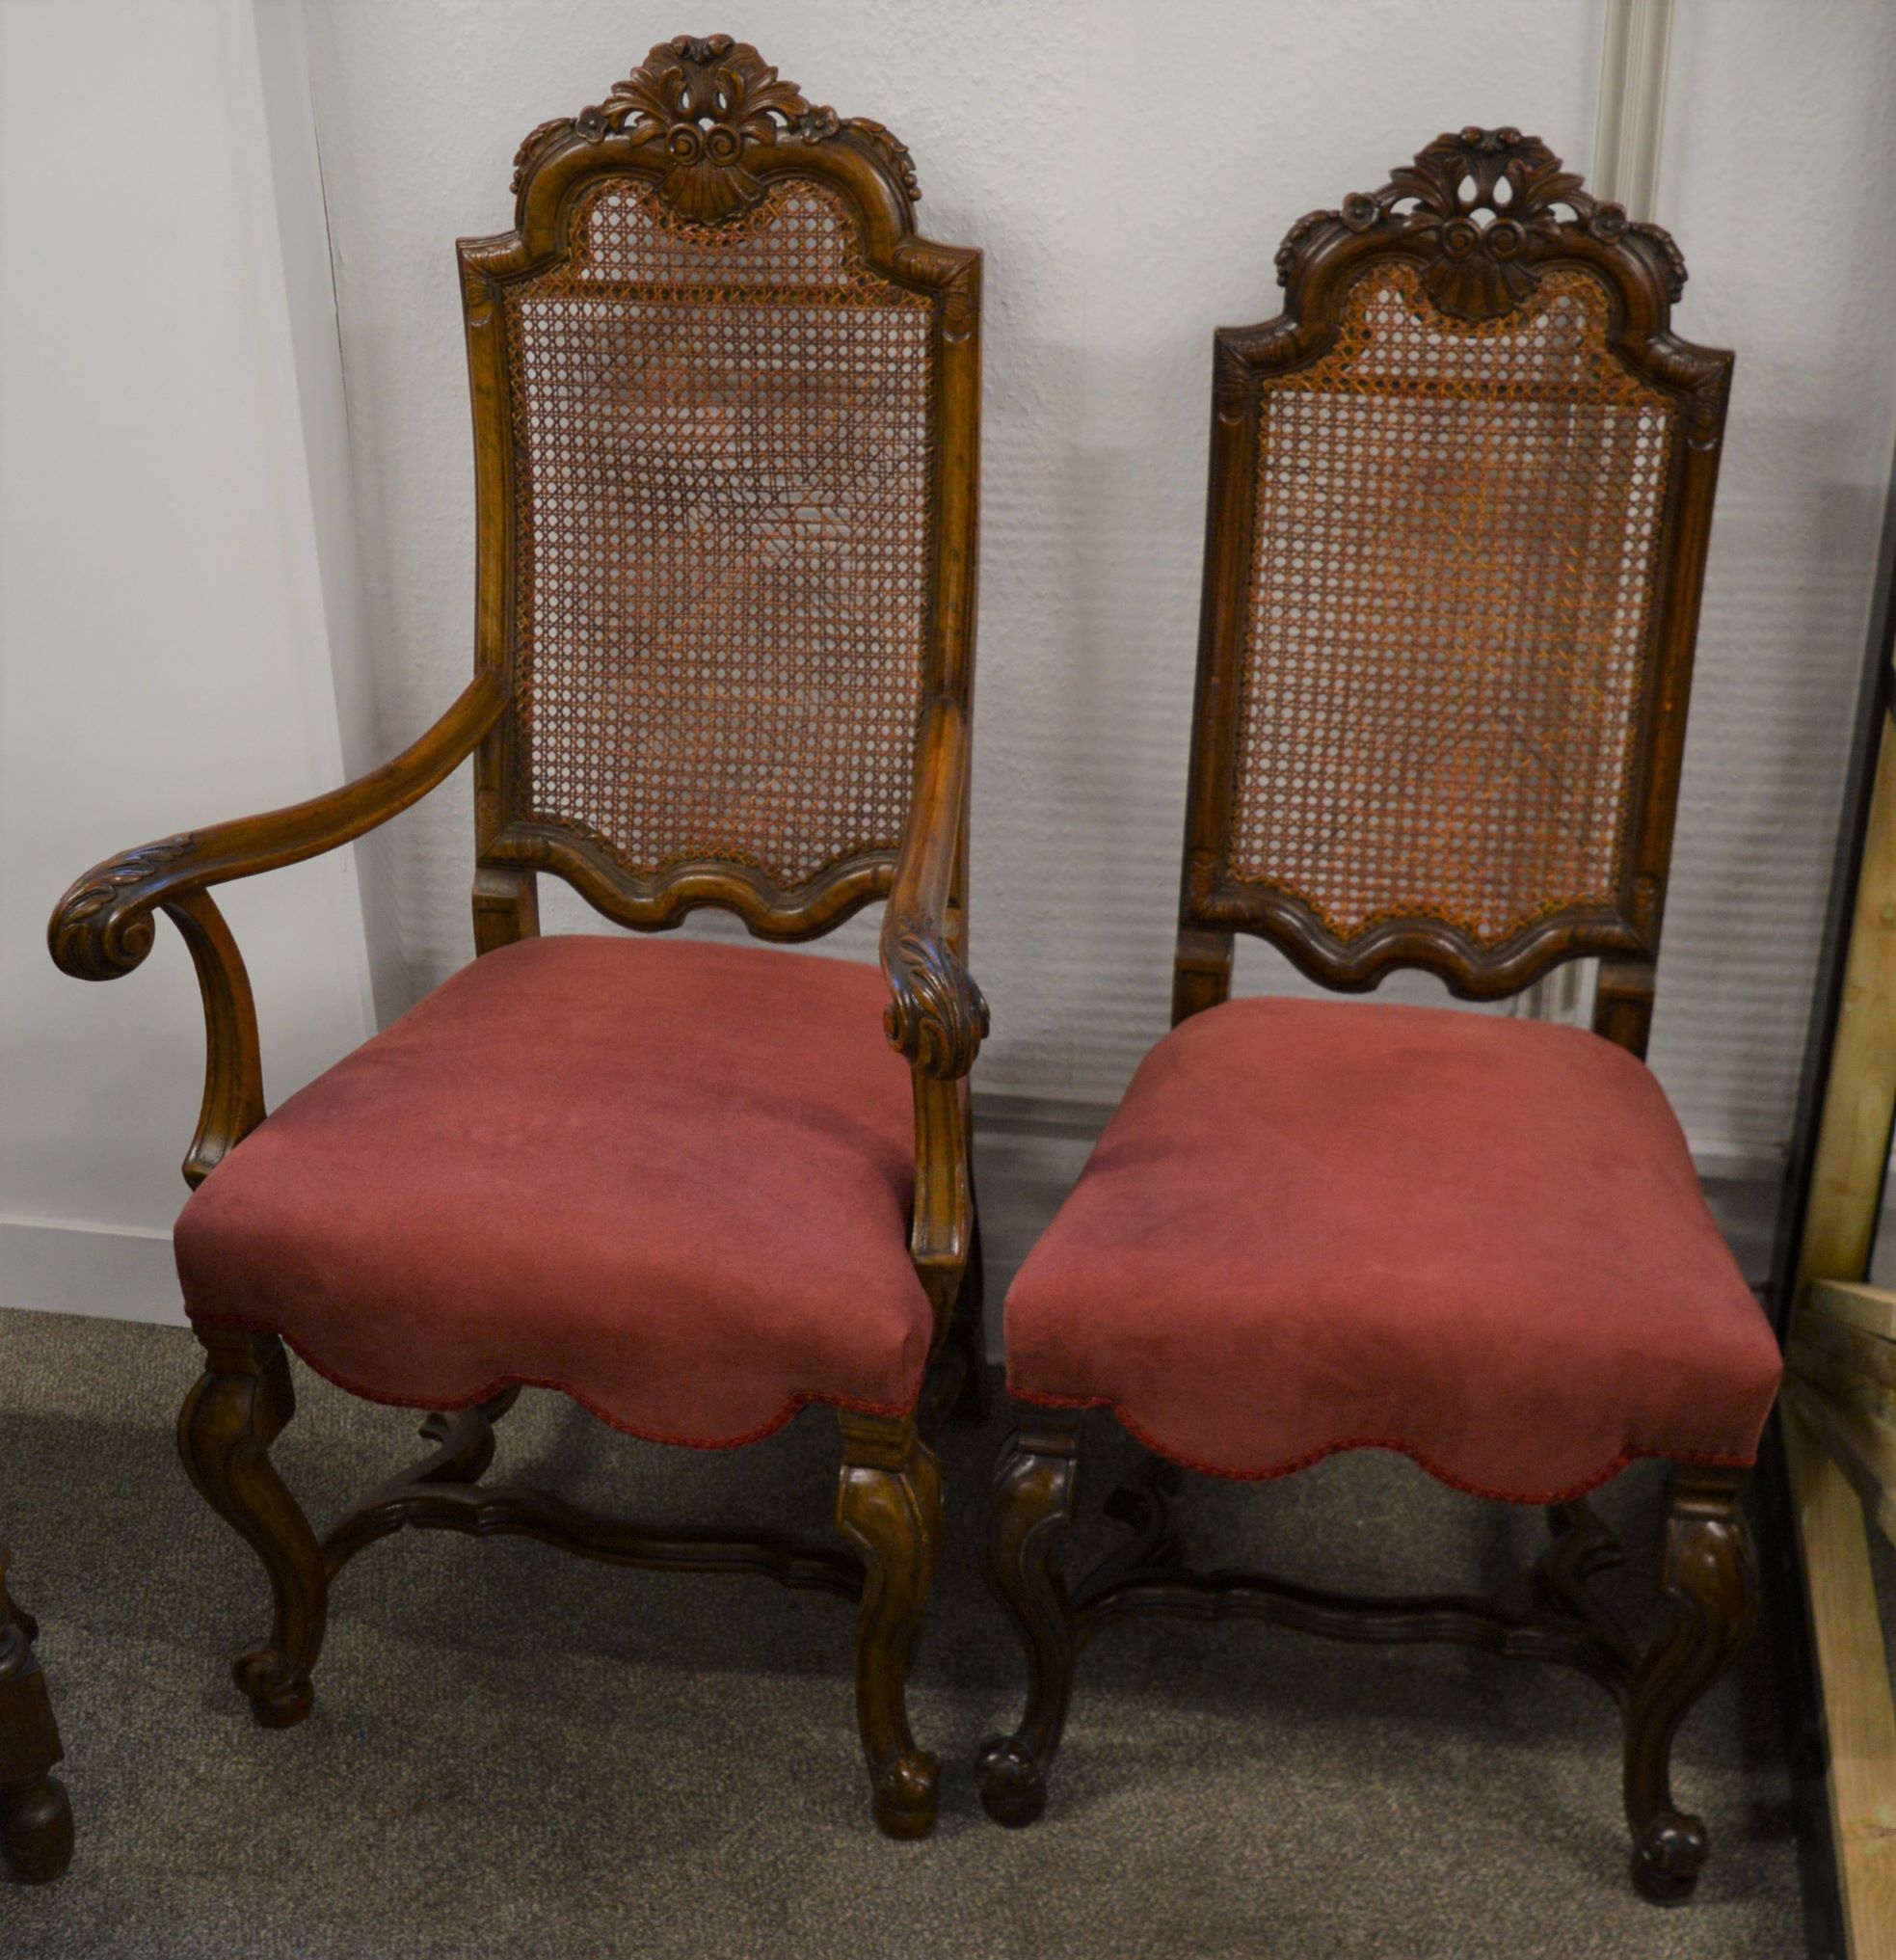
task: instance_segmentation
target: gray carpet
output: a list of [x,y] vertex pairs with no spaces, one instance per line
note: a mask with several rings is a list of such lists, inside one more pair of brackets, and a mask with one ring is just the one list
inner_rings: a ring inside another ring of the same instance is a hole
[[[264,1628],[263,1584],[248,1551],[192,1494],[174,1460],[169,1418],[195,1372],[196,1344],[181,1330],[0,1312],[0,1509],[66,1733],[79,1849],[67,1879],[39,1893],[0,1884],[0,1955],[459,1959],[463,1956],[1793,1956],[1801,1950],[1794,1847],[1765,1658],[1757,1652],[1702,1705],[1678,1746],[1676,1789],[1712,1826],[1715,1857],[1693,1905],[1666,1913],[1638,1902],[1626,1883],[1612,1705],[1579,1677],[1452,1651],[1340,1649],[1260,1626],[1153,1624],[1113,1629],[1087,1653],[1049,1814],[1034,1830],[1003,1834],[980,1815],[968,1765],[980,1739],[1018,1709],[1018,1651],[975,1575],[973,1519],[1005,1420],[945,1437],[951,1536],[912,1698],[919,1732],[945,1759],[941,1829],[920,1845],[889,1844],[870,1828],[850,1714],[848,1608],[757,1581],[678,1578],[596,1567],[528,1544],[410,1535],[369,1549],[338,1584],[311,1719],[282,1734],[255,1730],[227,1678],[226,1655]],[[1401,1463],[1366,1453],[1265,1490],[1193,1482],[1184,1516],[1195,1555],[1349,1586],[1491,1585],[1525,1568],[1540,1542],[1540,1517],[1459,1498]],[[527,1396],[503,1427],[500,1464],[614,1507],[825,1530],[837,1454],[834,1424],[813,1410],[766,1445],[716,1456],[628,1443],[545,1393]],[[412,1418],[363,1407],[299,1371],[302,1410],[276,1455],[318,1520],[412,1453]],[[1609,1489],[1601,1507],[1649,1567],[1659,1483],[1637,1473]],[[1131,1453],[1102,1419],[1090,1466],[1093,1506]]]

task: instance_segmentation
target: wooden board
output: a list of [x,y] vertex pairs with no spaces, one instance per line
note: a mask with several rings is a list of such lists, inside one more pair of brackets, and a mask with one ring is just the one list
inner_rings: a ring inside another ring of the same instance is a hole
[[1787,1397],[1782,1421],[1821,1673],[1832,1818],[1848,1919],[1851,1960],[1896,1960],[1896,1716],[1878,1612],[1862,1505],[1838,1463],[1807,1424],[1796,1391]]

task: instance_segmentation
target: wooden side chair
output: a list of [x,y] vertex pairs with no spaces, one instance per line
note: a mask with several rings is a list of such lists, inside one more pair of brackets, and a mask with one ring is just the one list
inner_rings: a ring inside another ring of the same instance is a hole
[[[382,771],[294,808],[149,844],[88,872],[58,906],[53,955],[73,976],[109,980],[140,964],[162,908],[186,938],[203,989],[210,1064],[175,1244],[186,1305],[209,1358],[178,1422],[184,1463],[200,1491],[259,1554],[274,1591],[271,1631],[236,1662],[237,1682],[269,1727],[307,1714],[331,1582],[361,1548],[405,1526],[524,1534],[606,1561],[661,1570],[758,1573],[859,1602],[855,1683],[877,1823],[893,1837],[921,1836],[935,1819],[935,1764],[910,1733],[903,1686],[941,1539],[938,1467],[919,1427],[948,1404],[978,1409],[981,1346],[964,1090],[987,1014],[964,963],[978,403],[979,255],[919,236],[909,153],[882,124],[814,106],[749,46],[719,37],[661,44],[599,105],[536,128],[516,158],[516,229],[458,248],[472,390],[478,502],[476,678],[440,723]],[[475,756],[474,963],[266,1119],[250,984],[210,888],[347,844],[412,803]],[[498,1418],[524,1383],[555,1387],[630,1435],[703,1448],[754,1442],[813,1401],[840,1411],[841,1549],[605,1520],[530,1489],[484,1484]],[[426,1409],[433,1452],[317,1538],[266,1454],[294,1408],[286,1351],[369,1400]],[[722,906],[763,941],[807,941],[882,900],[881,968],[765,948],[538,934],[536,873],[546,871],[641,936]]]
[[43,1674],[33,1650],[38,1625],[9,1596],[6,1577],[10,1560],[6,1546],[0,1544],[0,1850],[15,1877],[25,1883],[44,1883],[60,1877],[68,1866],[74,1841],[69,1801],[63,1785],[50,1773],[64,1754]]
[[[1077,1643],[1117,1619],[1242,1615],[1363,1642],[1443,1640],[1570,1664],[1601,1679],[1621,1705],[1635,1882],[1653,1900],[1685,1895],[1707,1854],[1703,1826],[1673,1804],[1669,1768],[1674,1731],[1749,1637],[1756,1587],[1739,1494],[1779,1377],[1778,1349],[1705,1208],[1681,1130],[1644,1063],[1694,643],[1732,358],[1676,339],[1668,323],[1685,273],[1669,237],[1591,198],[1536,139],[1474,129],[1438,139],[1379,190],[1298,221],[1278,255],[1283,316],[1216,335],[1207,556],[1172,1031],[1145,1060],[1075,1190],[1023,1268],[1006,1302],[1009,1388],[1032,1409],[1001,1462],[991,1510],[990,1572],[1027,1645],[1031,1683],[1024,1721],[980,1758],[984,1805],[1003,1824],[1036,1817],[1067,1711]],[[1548,1508],[1553,1536],[1525,1612],[1458,1597],[1364,1601],[1262,1578],[1191,1571],[1165,1514],[1182,1470],[1262,1480],[1360,1446],[1397,1450],[1461,1490]],[[1235,932],[1258,933],[1327,988],[1363,992],[1399,967],[1423,967],[1471,1000],[1509,997],[1565,959],[1601,959],[1593,1031],[1443,1008],[1229,997]],[[1660,1632],[1642,1650],[1585,1583],[1620,1554],[1585,1497],[1636,1457],[1674,1460]],[[1143,1480],[1107,1507],[1133,1529],[1122,1550],[1069,1585],[1056,1555],[1075,1505],[1078,1416],[1105,1407],[1154,1453]]]

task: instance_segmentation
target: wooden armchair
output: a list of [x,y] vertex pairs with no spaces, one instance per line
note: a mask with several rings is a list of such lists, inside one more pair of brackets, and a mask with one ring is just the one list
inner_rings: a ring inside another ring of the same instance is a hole
[[[1068,1706],[1077,1641],[1135,1615],[1247,1616],[1362,1642],[1444,1640],[1578,1666],[1609,1687],[1625,1714],[1625,1797],[1636,1884],[1654,1900],[1684,1896],[1707,1854],[1703,1825],[1673,1806],[1669,1758],[1680,1720],[1742,1648],[1754,1622],[1754,1571],[1738,1496],[1780,1373],[1776,1344],[1705,1209],[1682,1133],[1644,1064],[1699,598],[1731,362],[1669,332],[1684,267],[1668,234],[1589,196],[1536,139],[1472,129],[1439,139],[1379,190],[1299,221],[1277,256],[1287,306],[1268,325],[1216,336],[1206,571],[1173,1013],[1071,1196],[1020,1273],[1006,1303],[1009,1388],[1034,1409],[999,1466],[989,1565],[1031,1662],[1026,1718],[980,1759],[985,1807],[1004,1824],[1038,1815]],[[1193,1572],[1165,1516],[1181,1471],[1275,1478],[1345,1448],[1402,1451],[1439,1479],[1487,1498],[1547,1506],[1554,1535],[1526,1611],[1463,1598],[1359,1600],[1259,1577]],[[1258,933],[1327,988],[1362,992],[1401,966],[1423,967],[1473,1001],[1508,997],[1565,959],[1602,960],[1592,1031],[1448,1009],[1229,997],[1235,933]],[[1675,1461],[1658,1637],[1642,1650],[1586,1586],[1620,1554],[1585,1494],[1642,1455]],[[1133,1534],[1119,1552],[1069,1587],[1055,1557],[1076,1500],[1077,1408],[1106,1407],[1154,1452],[1145,1480],[1108,1504]]]
[[10,1598],[7,1585],[8,1550],[0,1544],[0,1852],[16,1878],[27,1883],[44,1883],[62,1876],[69,1864],[73,1842],[72,1812],[64,1787],[50,1773],[64,1756],[43,1673],[33,1651],[37,1624]]
[[[202,984],[210,1061],[176,1245],[186,1304],[209,1357],[178,1426],[191,1477],[262,1559],[275,1596],[271,1633],[236,1662],[237,1680],[266,1726],[307,1715],[331,1582],[357,1550],[405,1526],[527,1534],[595,1558],[669,1571],[751,1571],[859,1601],[856,1692],[878,1824],[905,1838],[933,1824],[935,1765],[909,1732],[903,1684],[940,1544],[939,1472],[918,1423],[951,1402],[979,1410],[981,1337],[963,1086],[987,1024],[964,957],[978,405],[979,255],[919,237],[909,153],[883,125],[814,106],[749,47],[720,37],[662,44],[601,104],[535,129],[517,155],[515,230],[459,246],[473,405],[478,501],[476,678],[440,723],[382,771],[298,807],[147,845],[85,874],[53,916],[53,956],[77,978],[114,980],[146,957],[161,908],[184,934]],[[266,1119],[251,989],[210,888],[347,844],[410,804],[475,757],[474,964]],[[843,1447],[837,1521],[855,1552],[603,1520],[535,1490],[485,1484],[495,1420],[525,1383],[557,1387],[631,1435],[705,1447],[755,1441],[812,1401],[838,1409]],[[321,1373],[369,1399],[428,1409],[433,1453],[317,1538],[266,1455],[293,1408],[285,1343]],[[808,941],[882,899],[881,968],[761,948],[538,933],[536,874],[557,873],[618,925],[659,933],[701,905],[728,908],[763,941]]]

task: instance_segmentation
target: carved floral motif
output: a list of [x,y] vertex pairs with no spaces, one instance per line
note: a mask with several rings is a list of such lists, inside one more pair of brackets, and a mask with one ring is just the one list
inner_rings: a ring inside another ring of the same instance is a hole
[[1540,140],[1506,126],[1495,131],[1471,128],[1439,137],[1375,193],[1352,193],[1336,211],[1315,211],[1296,221],[1276,256],[1280,283],[1288,283],[1333,226],[1360,234],[1389,227],[1396,235],[1423,241],[1430,250],[1424,276],[1428,291],[1443,309],[1468,319],[1486,319],[1509,309],[1539,282],[1535,258],[1577,227],[1604,245],[1636,240],[1656,255],[1669,298],[1678,299],[1686,278],[1683,258],[1669,235],[1657,226],[1633,223],[1619,204],[1595,200]]
[[774,146],[782,135],[815,144],[846,133],[868,147],[912,201],[921,196],[910,152],[886,126],[868,118],[841,119],[829,107],[812,104],[749,44],[722,35],[706,38],[680,37],[653,48],[642,65],[610,90],[606,99],[573,118],[544,121],[520,145],[511,188],[519,196],[540,156],[556,142],[575,132],[592,143],[623,130],[637,144],[661,144],[668,160],[662,189],[685,217],[713,223],[756,201],[763,188],[745,162],[756,149]]

